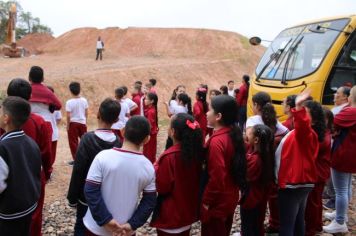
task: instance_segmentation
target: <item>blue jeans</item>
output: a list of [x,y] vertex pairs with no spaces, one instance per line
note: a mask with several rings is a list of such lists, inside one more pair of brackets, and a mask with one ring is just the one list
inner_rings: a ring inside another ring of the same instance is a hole
[[85,236],[86,234],[86,228],[83,222],[83,219],[87,211],[88,207],[78,202],[77,206],[76,221],[74,228],[74,236]]
[[348,208],[348,205],[352,198],[352,174],[350,173],[341,172],[334,169],[331,169],[332,180],[334,185],[336,196],[336,204],[335,202],[336,210],[336,222],[340,224],[344,223]]

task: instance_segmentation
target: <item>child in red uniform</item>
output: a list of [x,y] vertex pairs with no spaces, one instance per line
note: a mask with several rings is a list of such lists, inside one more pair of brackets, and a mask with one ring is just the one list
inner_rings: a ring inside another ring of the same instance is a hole
[[247,165],[247,174],[248,188],[247,193],[242,200],[240,209],[241,221],[241,230],[243,235],[256,236],[264,235],[264,228],[265,211],[267,203],[267,193],[271,183],[273,180],[274,150],[273,146],[274,136],[272,130],[265,125],[255,125],[250,133],[248,138],[250,147],[246,157]]
[[278,198],[280,218],[280,230],[279,235],[305,235],[305,231],[304,214],[308,195],[312,190],[317,180],[316,166],[315,164],[319,148],[318,136],[311,126],[311,120],[303,104],[310,97],[310,90],[306,90],[296,98],[296,106],[292,111],[294,122],[294,130],[290,131],[281,141],[276,151],[275,158],[276,168],[275,166],[276,179],[279,188],[278,193]]
[[194,117],[197,121],[199,124],[202,131],[202,136],[205,143],[205,138],[207,134],[207,121],[206,114],[208,110],[208,104],[206,101],[207,89],[201,87],[200,89],[199,87],[196,93],[196,102],[194,103],[193,110]]
[[293,117],[291,111],[291,109],[295,107],[295,101],[296,95],[290,95],[285,98],[282,105],[283,105],[283,111],[286,116],[287,114],[287,118],[282,124],[290,130],[293,130],[294,128]]
[[[42,229],[42,212],[44,203],[45,191],[45,183],[50,177],[52,163],[51,142],[51,136],[48,131],[48,127],[46,121],[40,116],[30,112],[30,117],[25,123],[22,128],[24,130],[25,134],[32,138],[36,142],[40,149],[41,155],[42,166],[41,175],[41,190],[40,197],[38,201],[36,209],[33,214],[30,229],[30,235],[35,236],[42,235],[41,231]],[[9,84],[7,90],[7,96],[13,96],[20,97],[28,101],[30,99],[32,90],[31,86],[29,82],[23,79],[17,78],[19,79],[13,79]]]
[[224,95],[213,97],[207,116],[208,124],[214,127],[214,133],[207,142],[207,154],[206,159],[208,180],[204,189],[202,198],[201,215],[202,228],[201,235],[204,236],[226,236],[230,235],[233,217],[239,198],[239,187],[243,192],[246,187],[246,162],[244,142],[241,130],[235,124],[237,109],[237,105],[236,101],[233,97]]
[[140,108],[141,110],[141,85],[137,84],[136,83],[133,87],[132,94],[132,99],[137,105],[137,109],[136,109],[132,111],[131,112],[131,116],[136,115],[140,115],[141,111]]
[[323,109],[321,105],[317,102],[313,101],[306,101],[304,105],[305,105],[307,111],[311,117],[312,126],[313,130],[317,133],[318,137],[319,145],[319,150],[316,161],[317,175],[317,181],[313,189],[309,194],[306,207],[305,214],[306,232],[305,236],[313,236],[318,233],[322,231],[323,222],[322,219],[322,213],[323,209],[322,202],[322,195],[323,191],[326,181],[330,176],[331,156],[331,137],[330,132],[327,131],[325,114]]
[[198,124],[193,117],[187,114],[181,113],[172,117],[169,129],[168,128],[169,135],[173,140],[173,145],[169,148],[160,156],[155,165],[156,175],[156,186],[158,194],[158,202],[151,225],[157,228],[158,236],[166,236],[170,235],[181,236],[189,236],[191,225],[198,220],[199,192],[199,184],[201,167],[200,160],[200,156],[202,153],[202,134]]
[[149,142],[144,145],[143,148],[143,153],[153,164],[156,160],[157,144],[158,122],[157,110],[158,98],[156,94],[152,93],[148,93],[144,101],[145,103],[145,110],[144,114],[146,118],[147,118],[150,124],[151,129],[150,132],[150,138]]
[[80,96],[81,87],[80,89],[80,83],[76,82],[71,82],[69,86],[70,91],[73,97],[67,101],[66,105],[67,128],[69,147],[70,145],[70,150],[72,155],[73,161],[69,162],[73,166],[76,153],[78,146],[78,140],[87,132],[87,128],[86,124],[88,116],[88,103],[86,99]]

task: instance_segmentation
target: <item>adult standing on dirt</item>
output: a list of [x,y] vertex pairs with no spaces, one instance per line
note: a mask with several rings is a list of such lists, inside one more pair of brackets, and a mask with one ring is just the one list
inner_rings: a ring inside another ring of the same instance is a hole
[[100,36],[99,36],[97,41],[96,48],[96,60],[98,60],[99,59],[99,55],[100,56],[100,60],[102,60],[102,53],[104,49],[104,42],[102,41]]

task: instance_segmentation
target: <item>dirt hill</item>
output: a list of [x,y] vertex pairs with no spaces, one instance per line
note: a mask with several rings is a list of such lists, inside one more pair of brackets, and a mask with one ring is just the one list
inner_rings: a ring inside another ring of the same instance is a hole
[[18,45],[23,47],[31,54],[41,54],[42,52],[39,48],[48,43],[55,39],[54,38],[52,35],[44,33],[35,33],[27,35],[18,41]]
[[79,28],[66,33],[45,45],[40,49],[47,53],[61,55],[74,55],[79,56],[92,55],[95,49],[97,37],[101,36],[105,44],[107,57],[173,57],[186,58],[190,57],[219,58],[231,58],[246,54],[251,55],[260,55],[262,49],[258,47],[251,47],[245,37],[235,33],[215,30],[195,29],[175,29],[153,28],[129,28],[125,29],[115,28],[98,29],[94,28]]

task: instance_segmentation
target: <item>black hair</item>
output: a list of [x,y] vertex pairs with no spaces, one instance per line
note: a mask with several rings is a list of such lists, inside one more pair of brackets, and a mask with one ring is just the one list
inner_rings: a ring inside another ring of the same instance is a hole
[[158,128],[158,96],[154,93],[149,93],[146,95],[148,99],[153,101],[153,104],[152,104],[155,108],[156,113],[155,116],[156,120],[155,118],[156,125]]
[[210,89],[209,95],[212,95],[210,94],[215,93],[215,96],[221,95],[221,92],[219,90],[213,89],[211,91]]
[[290,95],[286,97],[286,105],[287,105],[292,109],[293,107],[294,109],[296,105],[295,102],[297,95]]
[[177,97],[177,93],[178,89],[182,87],[182,88],[186,88],[185,87],[184,85],[178,85],[173,91],[171,98],[171,100],[175,100]]
[[[201,88],[199,89],[198,89],[196,93],[197,99],[203,103],[203,111],[205,114],[208,110],[208,104],[206,100],[207,91],[205,88]],[[204,91],[203,91],[204,89],[206,90]]]
[[179,94],[178,97],[178,101],[180,101],[184,104],[183,105],[187,107],[188,112],[186,112],[190,115],[193,115],[192,110],[191,99],[187,94],[183,93],[181,94]]
[[69,84],[69,88],[72,94],[76,96],[80,94],[81,88],[80,83],[78,82],[72,82]]
[[28,119],[30,115],[31,111],[31,107],[28,101],[20,97],[12,96],[8,96],[10,97],[5,98],[2,104],[3,109],[4,113],[8,114],[11,118],[12,125],[17,129],[20,129],[22,126]]
[[231,79],[230,82],[229,80],[227,84],[234,83],[233,79],[232,81]]
[[142,82],[140,81],[135,81],[135,83],[133,84],[137,85],[141,85],[142,87]]
[[228,95],[228,90],[227,86],[223,85],[220,87],[221,94],[224,95]]
[[261,180],[263,185],[265,186],[269,184],[273,181],[274,177],[274,136],[273,132],[268,126],[259,124],[254,126],[253,127],[253,136],[258,138],[259,140],[258,144],[257,145],[257,149],[260,157],[262,161],[262,169]]
[[106,98],[105,100],[101,102],[99,109],[99,111],[100,119],[104,122],[108,124],[112,124],[116,122],[120,113],[121,109],[121,106],[119,102],[115,100],[110,98]]
[[271,98],[269,94],[265,92],[259,92],[254,95],[253,95],[252,99],[253,103],[256,103],[259,107],[261,112],[261,116],[264,124],[268,126],[275,134],[276,130],[277,120],[277,115],[275,110],[274,107],[271,102]]
[[193,122],[196,120],[191,115],[184,113],[178,113],[172,118],[171,123],[171,128],[175,130],[174,137],[175,139],[180,142],[181,150],[181,158],[186,161],[190,161],[194,159],[199,159],[202,153],[203,149],[203,144],[202,139],[203,141],[202,132],[200,128],[191,129],[187,124],[187,121]]
[[129,89],[125,86],[121,86],[121,88],[122,88],[124,92],[124,96],[127,94],[128,90]]
[[317,133],[318,137],[318,141],[320,142],[324,141],[326,129],[326,121],[324,112],[322,107],[321,104],[315,101],[308,100],[304,102],[304,106],[308,108],[310,113],[311,119],[311,125],[314,131]]
[[42,83],[44,79],[44,73],[42,68],[38,66],[32,66],[29,73],[29,80],[34,83]]
[[135,91],[136,89],[140,94],[141,91],[142,85],[136,84],[134,86]]
[[346,86],[341,87],[343,88],[342,91],[343,94],[347,97],[351,96],[350,95],[351,88]]
[[326,119],[326,127],[332,134],[334,131],[334,115],[331,110],[325,107],[323,107],[324,114]]
[[157,82],[156,79],[153,78],[148,81],[150,82],[152,86],[155,86]]
[[208,92],[208,85],[206,84],[200,84],[199,87],[201,88],[205,88]]
[[118,99],[122,99],[124,96],[124,89],[122,87],[118,87],[120,88],[115,89],[115,95]]
[[236,101],[233,97],[226,95],[220,95],[213,98],[211,102],[211,106],[215,114],[221,113],[221,125],[228,127],[231,127],[230,137],[234,146],[235,151],[234,155],[232,159],[231,167],[232,167],[230,171],[234,182],[239,185],[242,190],[246,190],[247,185],[246,176],[246,168],[247,170],[245,146],[242,132],[235,122],[238,109]]
[[150,125],[148,120],[143,116],[135,115],[130,118],[126,124],[125,129],[124,136],[125,140],[129,140],[128,141],[137,145],[141,145],[144,140],[150,133]]
[[8,86],[7,91],[7,95],[9,96],[13,96],[20,97],[26,100],[28,100],[31,98],[32,88],[29,82],[24,79],[20,78],[16,78],[12,80],[11,80]]
[[244,76],[243,74],[243,79],[244,81],[247,85],[249,88],[250,82],[250,76],[245,74]]

